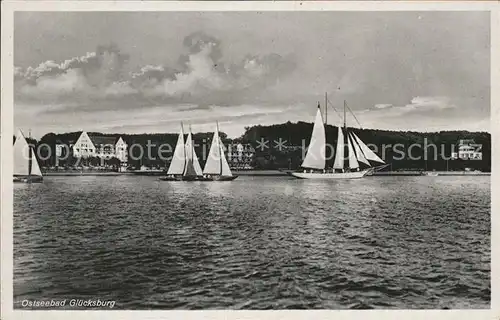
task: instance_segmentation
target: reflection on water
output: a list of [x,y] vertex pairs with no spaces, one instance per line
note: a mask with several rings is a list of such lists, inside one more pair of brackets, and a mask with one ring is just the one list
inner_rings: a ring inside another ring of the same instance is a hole
[[172,308],[184,309],[387,308],[488,308],[490,299],[490,177],[371,177],[359,180],[331,181],[298,180],[280,177],[241,177],[231,182],[162,182],[153,177],[112,177],[49,177],[43,184],[15,185],[14,232],[14,301],[25,299],[87,299],[116,300],[116,307],[129,309]]

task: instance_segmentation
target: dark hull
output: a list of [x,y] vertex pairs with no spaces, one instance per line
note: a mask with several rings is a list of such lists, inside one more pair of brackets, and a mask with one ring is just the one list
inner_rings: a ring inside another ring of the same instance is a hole
[[14,176],[13,178],[13,182],[16,183],[42,183],[43,181],[43,177],[41,176]]
[[162,181],[231,181],[237,178],[239,176],[223,176],[203,177],[164,177],[158,178]]
[[200,178],[198,177],[189,177],[183,176],[175,177],[171,177],[165,176],[167,177],[160,177],[159,180],[164,181],[200,181]]

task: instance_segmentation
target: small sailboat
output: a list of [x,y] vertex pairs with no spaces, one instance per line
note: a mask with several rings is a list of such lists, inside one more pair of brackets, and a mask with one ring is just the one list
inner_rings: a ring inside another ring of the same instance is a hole
[[224,147],[219,135],[219,128],[217,122],[216,126],[216,130],[214,133],[209,153],[203,172],[203,181],[230,181],[235,179],[239,176],[232,174],[224,152]]
[[[344,128],[338,126],[338,135],[334,163],[331,169],[326,167],[326,140],[325,129],[319,103],[317,111],[310,143],[305,157],[302,164],[303,172],[290,172],[293,177],[303,179],[348,179],[361,178],[372,173],[376,169],[371,165],[370,161],[385,163],[353,132],[347,130],[345,118],[345,109],[346,105],[344,101]],[[347,139],[347,156],[348,163],[346,164],[344,152]],[[363,170],[361,166],[365,167]]]
[[201,180],[203,173],[195,151],[192,136],[191,129],[185,142],[184,139],[184,131],[181,123],[181,130],[179,134],[173,157],[167,173],[167,177],[161,177],[160,180],[167,181],[192,181]]
[[25,138],[21,130],[19,130],[13,147],[14,159],[13,182],[32,183],[38,183],[43,181],[43,175],[41,171],[33,149],[28,143]]

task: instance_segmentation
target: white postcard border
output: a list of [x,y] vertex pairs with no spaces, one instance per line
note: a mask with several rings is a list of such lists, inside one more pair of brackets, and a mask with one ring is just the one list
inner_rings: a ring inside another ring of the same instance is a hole
[[[500,88],[500,3],[495,1],[387,1],[383,2],[377,1],[293,2],[289,1],[273,2],[189,1],[185,2],[163,1],[2,1],[1,26],[2,41],[1,106],[0,176],[1,214],[1,319],[10,319],[164,319],[298,319],[454,319],[500,319],[500,216],[500,173],[500,91],[494,88]],[[224,310],[195,311],[35,311],[13,310],[13,191],[12,172],[13,162],[12,155],[13,117],[13,11],[433,11],[491,11],[491,111],[492,159],[491,265],[491,310],[387,310],[364,311],[347,310],[343,311],[331,310],[228,311]]]

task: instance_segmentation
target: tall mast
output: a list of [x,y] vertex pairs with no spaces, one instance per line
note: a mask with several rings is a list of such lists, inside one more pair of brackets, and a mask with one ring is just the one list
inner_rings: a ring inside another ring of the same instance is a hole
[[[325,92],[325,132],[328,132],[327,123],[327,119],[328,103],[327,92]],[[325,162],[325,168],[327,168],[328,167],[327,162],[326,160]],[[326,155],[326,149],[325,151],[325,157]]]
[[[28,167],[28,177],[32,176],[31,175],[32,167],[32,149],[30,143],[31,142],[28,142],[29,152],[29,157],[28,162],[29,160]],[[31,140],[31,129],[29,129],[29,140]]]
[[328,103],[327,92],[325,92],[325,125],[327,125],[327,117]]
[[187,161],[186,152],[186,144],[184,140],[184,133],[183,124],[181,120],[181,132],[183,139],[182,138],[183,142],[184,159],[184,163],[183,176],[186,172]]
[[192,153],[194,158],[194,152],[195,154],[194,149],[195,151],[194,146],[194,139],[192,135],[191,125],[189,125],[189,130],[192,140],[191,147],[192,145]]
[[222,160],[223,152],[224,152],[222,148],[221,141],[219,133],[219,130],[218,121],[216,121],[217,133],[217,139],[218,139],[217,143],[219,147],[219,154],[220,170],[220,174],[222,177]]
[[[346,121],[346,102],[344,99],[344,126],[345,138],[346,136],[348,140],[347,130]],[[345,140],[343,141],[344,147],[344,155],[349,153],[348,152],[348,150],[346,154],[345,149]],[[344,169],[345,167],[345,162],[347,161],[343,161]]]
[[346,124],[346,102],[344,99],[344,127],[345,131],[347,129]]

